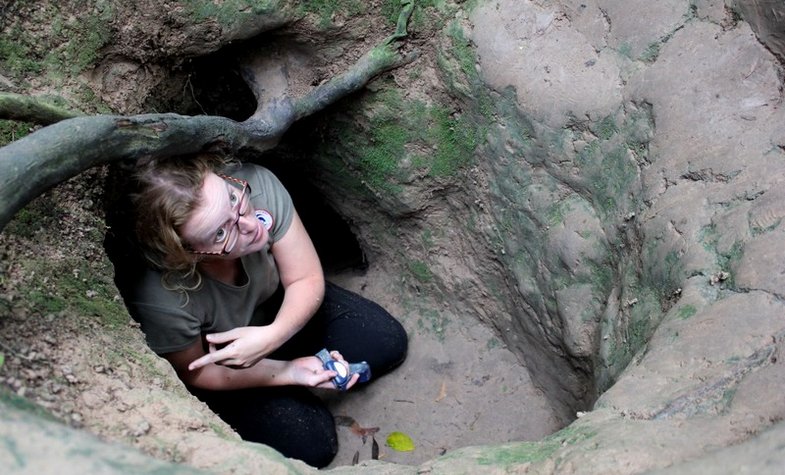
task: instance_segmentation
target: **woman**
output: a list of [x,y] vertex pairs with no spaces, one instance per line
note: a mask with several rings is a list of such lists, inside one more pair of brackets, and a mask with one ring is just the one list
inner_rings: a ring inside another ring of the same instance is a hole
[[[136,174],[137,190],[130,196],[135,216],[135,241],[149,265],[136,266],[131,244],[120,247],[117,228],[108,239],[108,250],[116,266],[116,280],[132,317],[140,323],[150,348],[170,362],[185,385],[247,440],[267,444],[285,454],[320,468],[328,465],[338,450],[333,418],[322,402],[306,388],[334,388],[336,372],[325,370],[322,361],[314,355],[323,348],[330,348],[332,357],[344,363],[366,361],[376,379],[404,361],[408,341],[401,324],[376,304],[325,281],[318,256],[286,190],[270,171],[254,164],[228,166],[219,156],[207,155],[149,160],[139,166]],[[359,375],[353,375],[347,387],[355,385]]]

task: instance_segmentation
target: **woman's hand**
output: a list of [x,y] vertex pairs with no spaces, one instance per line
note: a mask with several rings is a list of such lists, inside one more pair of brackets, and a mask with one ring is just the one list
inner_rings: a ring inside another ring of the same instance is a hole
[[257,363],[278,347],[277,336],[266,326],[250,326],[248,327],[240,327],[224,332],[206,335],[209,352],[203,356],[191,362],[187,368],[192,371],[212,363],[235,368],[249,368]]
[[[324,369],[323,364],[319,358],[315,356],[309,356],[295,359],[290,362],[287,371],[294,385],[323,388],[328,389],[337,389],[332,380],[338,374],[334,371]],[[348,367],[350,364],[345,361],[340,353],[336,351],[332,351],[331,356]],[[359,378],[359,374],[354,374],[347,385],[347,389],[351,388]]]
[[[315,356],[304,357],[289,361],[262,359],[250,368],[230,369],[226,364],[220,365],[203,362],[223,350],[217,350],[205,356],[201,340],[197,340],[187,349],[164,355],[174,368],[183,382],[194,387],[212,390],[229,390],[258,387],[295,385],[331,389],[337,389],[332,380],[338,374],[334,371],[325,370],[320,359]],[[340,353],[333,351],[330,356],[348,366]],[[350,380],[347,389],[355,384],[359,379],[359,374],[354,374]],[[192,366],[198,362],[201,366],[190,371],[189,361]]]

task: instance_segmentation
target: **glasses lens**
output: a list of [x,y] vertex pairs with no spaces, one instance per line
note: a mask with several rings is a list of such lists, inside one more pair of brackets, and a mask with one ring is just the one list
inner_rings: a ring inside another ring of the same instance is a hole
[[244,187],[242,191],[238,205],[238,210],[240,215],[243,216],[246,214],[249,208],[250,199],[248,193],[248,187]]
[[224,253],[228,254],[232,251],[236,244],[240,235],[238,225],[236,222],[234,225],[230,227],[226,242],[224,249]]
[[235,222],[229,227],[227,236],[222,253],[227,254],[231,253],[239,239],[240,232],[239,229],[239,219],[247,213],[250,207],[249,187],[246,181],[224,175],[220,176],[230,185],[238,190],[237,202],[233,205],[232,210],[236,212],[237,216]]

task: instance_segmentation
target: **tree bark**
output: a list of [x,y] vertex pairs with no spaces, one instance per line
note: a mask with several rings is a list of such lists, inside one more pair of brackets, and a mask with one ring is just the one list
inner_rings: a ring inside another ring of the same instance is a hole
[[397,41],[406,36],[406,27],[413,5],[412,0],[404,0],[396,32],[367,53],[344,73],[317,87],[301,98],[292,98],[285,95],[285,84],[273,91],[273,97],[264,97],[252,70],[246,79],[257,95],[258,105],[256,113],[244,122],[237,122],[223,117],[209,116],[185,116],[174,114],[148,114],[132,116],[114,116],[106,115],[75,117],[76,113],[52,107],[45,102],[24,96],[5,94],[0,97],[0,117],[49,125],[0,149],[0,232],[6,226],[16,212],[33,199],[51,187],[97,165],[122,160],[134,160],[143,156],[161,156],[193,153],[217,147],[231,154],[247,148],[262,152],[275,147],[283,134],[294,122],[323,109],[339,99],[360,89],[377,75],[413,60],[417,53],[405,54],[399,50]]
[[54,103],[51,98],[43,97],[34,97],[11,93],[0,92],[0,117],[5,119],[31,122],[40,125],[47,125],[78,116],[83,115],[81,112],[68,110]]

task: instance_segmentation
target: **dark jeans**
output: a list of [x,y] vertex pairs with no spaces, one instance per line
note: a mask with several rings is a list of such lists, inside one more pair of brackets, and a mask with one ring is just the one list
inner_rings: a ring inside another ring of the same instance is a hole
[[[211,391],[189,388],[191,392],[204,402],[246,440],[269,445],[288,457],[299,459],[315,467],[323,467],[329,464],[337,452],[337,437],[333,417],[321,400],[305,387],[290,386],[229,391]],[[367,361],[371,367],[372,381],[392,370],[405,359],[408,345],[407,335],[401,324],[379,305],[333,284],[327,283],[324,300],[320,308],[303,329],[269,357],[273,359],[290,360],[298,357],[314,355],[322,348],[339,351],[348,362]],[[280,306],[280,292],[264,305]]]

